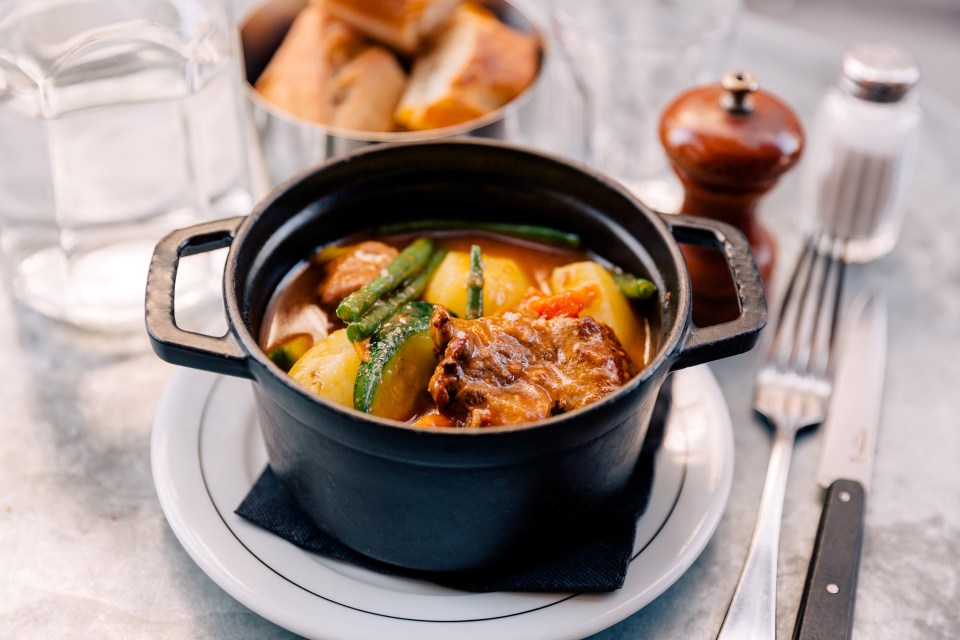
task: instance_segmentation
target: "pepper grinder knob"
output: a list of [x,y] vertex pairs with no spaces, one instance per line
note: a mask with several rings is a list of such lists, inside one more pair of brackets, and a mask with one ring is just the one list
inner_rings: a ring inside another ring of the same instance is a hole
[[759,90],[759,84],[753,75],[747,72],[729,72],[721,79],[721,87],[727,91],[720,97],[720,105],[727,113],[744,115],[753,112],[754,102],[749,95]]
[[[803,145],[803,132],[799,120],[790,108],[775,96],[761,89],[756,78],[750,73],[739,71],[726,74],[720,83],[693,88],[677,97],[664,111],[660,123],[660,138],[674,169],[684,186],[684,200],[679,212],[717,219],[734,225],[748,237],[764,282],[769,284],[775,262],[776,246],[773,237],[760,222],[757,207],[760,200],[799,159]],[[685,245],[683,251],[690,271],[694,296],[694,323],[703,326],[731,320],[739,314],[736,292],[725,261],[719,253]]]

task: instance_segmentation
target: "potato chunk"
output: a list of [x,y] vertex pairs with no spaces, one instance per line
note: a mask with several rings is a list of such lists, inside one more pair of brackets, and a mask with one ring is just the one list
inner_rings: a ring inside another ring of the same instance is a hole
[[[512,259],[493,256],[483,255],[484,268],[483,307],[484,315],[493,315],[499,311],[517,306],[523,298],[531,285],[527,277],[516,262]],[[468,252],[450,251],[434,273],[423,295],[424,301],[444,306],[462,318],[466,317],[467,281],[470,268],[470,258]]]
[[551,293],[556,294],[561,292],[579,289],[588,285],[595,285],[598,295],[587,305],[579,315],[588,316],[611,327],[623,346],[635,345],[643,336],[643,329],[630,304],[606,269],[598,263],[590,261],[583,261],[556,268],[552,271],[550,279]]
[[361,362],[360,357],[353,343],[348,340],[345,328],[332,333],[326,338],[319,341],[302,356],[292,367],[289,374],[296,382],[306,389],[325,399],[352,408],[356,375]]

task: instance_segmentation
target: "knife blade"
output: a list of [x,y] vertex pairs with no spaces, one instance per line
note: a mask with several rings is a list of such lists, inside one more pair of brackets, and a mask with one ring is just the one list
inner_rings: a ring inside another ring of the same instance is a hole
[[852,632],[855,595],[863,533],[866,494],[871,482],[875,447],[880,418],[886,365],[887,317],[885,300],[879,292],[868,291],[858,297],[852,305],[826,422],[817,474],[817,482],[827,490],[793,636],[794,640],[826,640],[850,638]]

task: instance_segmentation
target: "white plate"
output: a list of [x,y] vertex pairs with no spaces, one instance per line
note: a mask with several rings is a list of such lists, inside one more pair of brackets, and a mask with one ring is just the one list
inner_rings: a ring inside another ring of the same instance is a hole
[[466,593],[423,582],[381,575],[304,551],[233,514],[265,466],[266,455],[254,414],[252,392],[248,381],[189,370],[177,371],[165,390],[155,420],[152,441],[153,476],[161,505],[171,527],[188,553],[210,578],[241,603],[276,624],[306,637],[342,640],[368,640],[372,638],[431,640],[480,640],[516,638],[527,640],[579,639],[609,627],[645,606],[675,582],[699,556],[718,524],[730,490],[733,466],[732,428],[724,399],[709,369],[700,367],[675,373],[673,406],[656,466],[650,505],[638,524],[635,552],[622,589],[609,594]]

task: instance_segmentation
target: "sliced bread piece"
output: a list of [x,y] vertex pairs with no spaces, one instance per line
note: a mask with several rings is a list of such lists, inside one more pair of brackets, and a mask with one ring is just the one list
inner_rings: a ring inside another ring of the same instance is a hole
[[298,14],[283,41],[256,82],[255,88],[267,100],[295,116],[321,123],[328,123],[332,115],[331,102],[328,98],[331,82],[341,68],[370,46],[360,34],[343,22],[335,18],[319,3],[311,3]]
[[381,47],[371,47],[341,69],[332,82],[330,93],[332,114],[329,123],[342,128],[362,131],[379,132],[392,131],[395,127],[393,114],[406,86],[406,75],[392,53]]
[[415,62],[407,88],[396,110],[395,119],[406,130],[423,130],[456,125],[482,116],[499,108],[520,95],[536,76],[539,63],[539,48],[536,39],[506,26],[487,10],[471,5],[463,5],[457,9],[450,23],[439,36],[432,48]]
[[442,27],[462,0],[326,0],[327,5],[334,14],[370,38],[377,40],[405,54],[413,54]]

